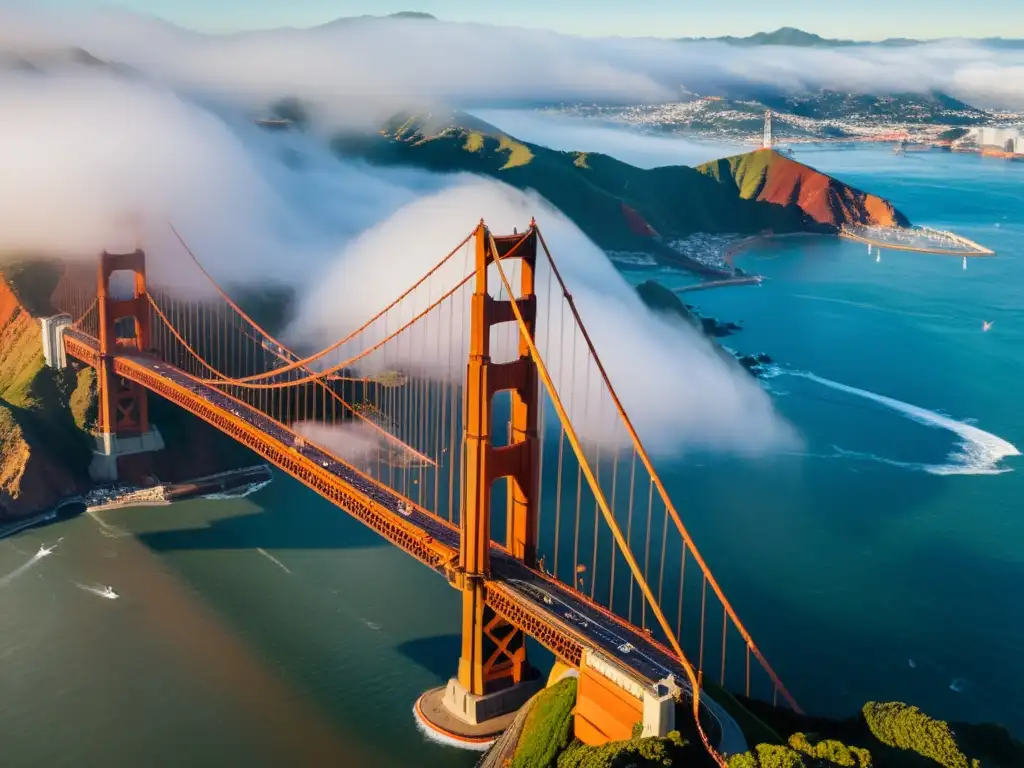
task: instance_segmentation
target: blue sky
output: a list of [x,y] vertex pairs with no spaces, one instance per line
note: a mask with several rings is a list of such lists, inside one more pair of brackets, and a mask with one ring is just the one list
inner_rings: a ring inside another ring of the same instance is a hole
[[311,26],[342,16],[389,13],[406,10],[427,12],[444,19],[550,29],[586,35],[664,36],[745,35],[791,25],[829,37],[876,39],[887,37],[997,36],[1024,37],[1024,3],[1013,0],[821,0],[549,0],[512,0],[502,3],[463,0],[32,0],[30,6],[63,9],[115,6],[157,15],[186,27],[211,31],[226,31],[283,26]]

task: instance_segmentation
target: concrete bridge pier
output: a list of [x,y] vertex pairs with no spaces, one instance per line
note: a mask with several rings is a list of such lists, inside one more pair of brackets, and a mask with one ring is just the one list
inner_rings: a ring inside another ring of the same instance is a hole
[[518,711],[530,698],[544,687],[544,677],[535,671],[516,684],[509,680],[506,685],[497,687],[481,695],[472,694],[455,678],[451,678],[446,686],[430,690],[423,694],[415,704],[415,714],[420,726],[434,737],[455,746],[472,749],[483,748],[492,743],[514,720]]
[[112,483],[119,479],[118,462],[119,457],[162,450],[166,446],[158,429],[151,425],[148,430],[139,434],[126,436],[108,432],[94,435],[95,443],[89,469],[90,478],[96,482]]

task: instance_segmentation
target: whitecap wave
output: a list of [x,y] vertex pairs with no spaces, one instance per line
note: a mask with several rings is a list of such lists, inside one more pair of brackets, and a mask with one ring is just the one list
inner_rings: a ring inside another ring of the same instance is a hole
[[468,742],[444,735],[426,723],[415,705],[413,709],[415,726],[425,739],[436,744],[474,752],[487,752],[496,739],[478,743]]
[[903,462],[881,458],[871,454],[843,453],[861,458],[868,458],[904,468],[918,469],[937,475],[991,475],[1012,471],[1012,469],[998,466],[1005,457],[1021,455],[1020,451],[1011,443],[970,423],[953,419],[940,413],[876,393],[826,379],[810,372],[778,369],[772,372],[772,377],[784,374],[804,378],[824,386],[873,401],[898,412],[924,426],[948,430],[961,438],[956,450],[950,453],[948,464],[938,465]]
[[205,500],[235,500],[247,497],[258,492],[271,483],[273,480],[265,480],[256,483],[252,483],[244,487],[231,491],[217,492],[204,495],[201,498]]

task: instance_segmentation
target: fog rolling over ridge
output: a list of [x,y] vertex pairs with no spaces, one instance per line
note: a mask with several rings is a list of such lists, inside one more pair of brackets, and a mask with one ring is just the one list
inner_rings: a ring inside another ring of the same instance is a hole
[[695,165],[750,150],[752,146],[731,142],[686,139],[678,136],[657,136],[619,125],[603,124],[592,118],[581,118],[524,110],[498,109],[474,109],[471,114],[520,140],[562,151],[594,152],[609,155],[635,166],[647,169],[667,165]]
[[[637,428],[653,449],[663,454],[681,446],[757,453],[795,444],[797,435],[775,413],[770,399],[754,378],[727,361],[692,327],[650,311],[607,258],[577,227],[538,196],[484,179],[473,179],[416,201],[356,239],[322,277],[287,334],[306,348],[321,348],[356,329],[429,270],[464,237],[473,225],[466,212],[478,212],[496,235],[523,229],[535,216],[612,381]],[[595,407],[599,402],[601,385],[581,340],[574,348],[570,313],[561,309],[562,294],[541,255],[537,277],[538,345],[561,397],[573,406],[572,416],[585,439],[621,442],[624,434],[609,421],[607,408],[600,412],[604,421],[586,420],[584,398]],[[458,382],[464,377],[468,342],[465,324],[452,335],[445,324],[451,310],[434,311],[432,320],[415,325],[388,359],[391,364],[417,366]],[[425,285],[399,316],[406,321],[425,310],[472,267],[472,243],[437,273],[437,285]],[[493,334],[492,356],[497,362],[514,358],[513,338],[499,330]],[[384,338],[385,329],[379,324],[342,353],[343,358]],[[488,277],[492,295],[499,296],[501,279],[493,266]],[[378,373],[382,363],[372,359],[360,363],[365,374]],[[505,272],[514,289],[519,275],[508,267]],[[469,318],[458,305],[454,310],[454,319]],[[561,340],[557,332],[566,320]]]
[[[287,334],[306,350],[335,341],[373,316],[468,234],[482,216],[497,234],[524,228],[535,215],[550,242],[613,381],[644,439],[661,452],[693,447],[753,454],[791,443],[795,437],[754,379],[717,353],[703,337],[689,328],[650,313],[606,258],[573,224],[543,201],[488,180],[405,169],[384,170],[336,158],[318,134],[268,133],[253,126],[238,99],[208,91],[202,95],[158,74],[126,77],[105,67],[61,63],[31,71],[0,69],[0,96],[6,113],[0,150],[0,254],[54,253],[88,262],[102,249],[134,246],[130,222],[141,222],[154,280],[182,291],[203,286],[167,225],[172,222],[213,275],[226,286],[270,282],[294,287],[301,313]],[[212,57],[222,45],[227,56],[237,43],[205,39]],[[567,356],[552,364],[554,376],[570,362]],[[464,359],[444,372],[462,377]],[[591,424],[588,435],[601,437],[603,427]]]
[[998,48],[963,40],[938,41],[909,47],[862,46],[835,48],[771,46],[739,47],[713,41],[684,42],[646,38],[586,38],[543,31],[418,19],[371,18],[345,20],[306,30],[284,29],[217,36],[194,33],[155,19],[123,13],[47,15],[0,9],[0,48],[25,50],[53,46],[80,46],[101,59],[113,59],[182,85],[221,93],[254,105],[289,94],[316,101],[325,120],[370,126],[389,111],[422,102],[454,104],[552,100],[578,101],[655,102],[677,99],[681,85],[700,92],[747,91],[764,86],[783,92],[822,89],[883,93],[944,91],[982,107],[1024,107],[1024,50]]

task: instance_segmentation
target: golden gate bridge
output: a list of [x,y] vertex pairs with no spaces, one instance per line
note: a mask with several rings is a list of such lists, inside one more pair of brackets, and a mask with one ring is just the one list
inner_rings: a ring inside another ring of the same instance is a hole
[[737,706],[728,689],[801,711],[735,612],[697,549],[614,388],[561,272],[535,221],[521,233],[496,237],[482,221],[459,245],[363,325],[319,351],[301,356],[260,326],[216,283],[176,230],[179,257],[148,265],[145,252],[101,253],[96,266],[68,264],[51,298],[57,316],[44,321],[44,335],[56,333],[66,358],[97,371],[99,458],[114,476],[119,452],[143,449],[151,432],[146,397],[163,397],[209,423],[315,491],[447,580],[462,596],[461,652],[448,685],[425,694],[416,704],[417,717],[438,733],[469,744],[490,742],[543,681],[527,660],[527,636],[549,649],[562,666],[580,671],[574,733],[588,745],[629,738],[638,722],[646,735],[664,735],[675,726],[677,699],[692,713],[694,730],[717,763],[747,746],[729,712]]

